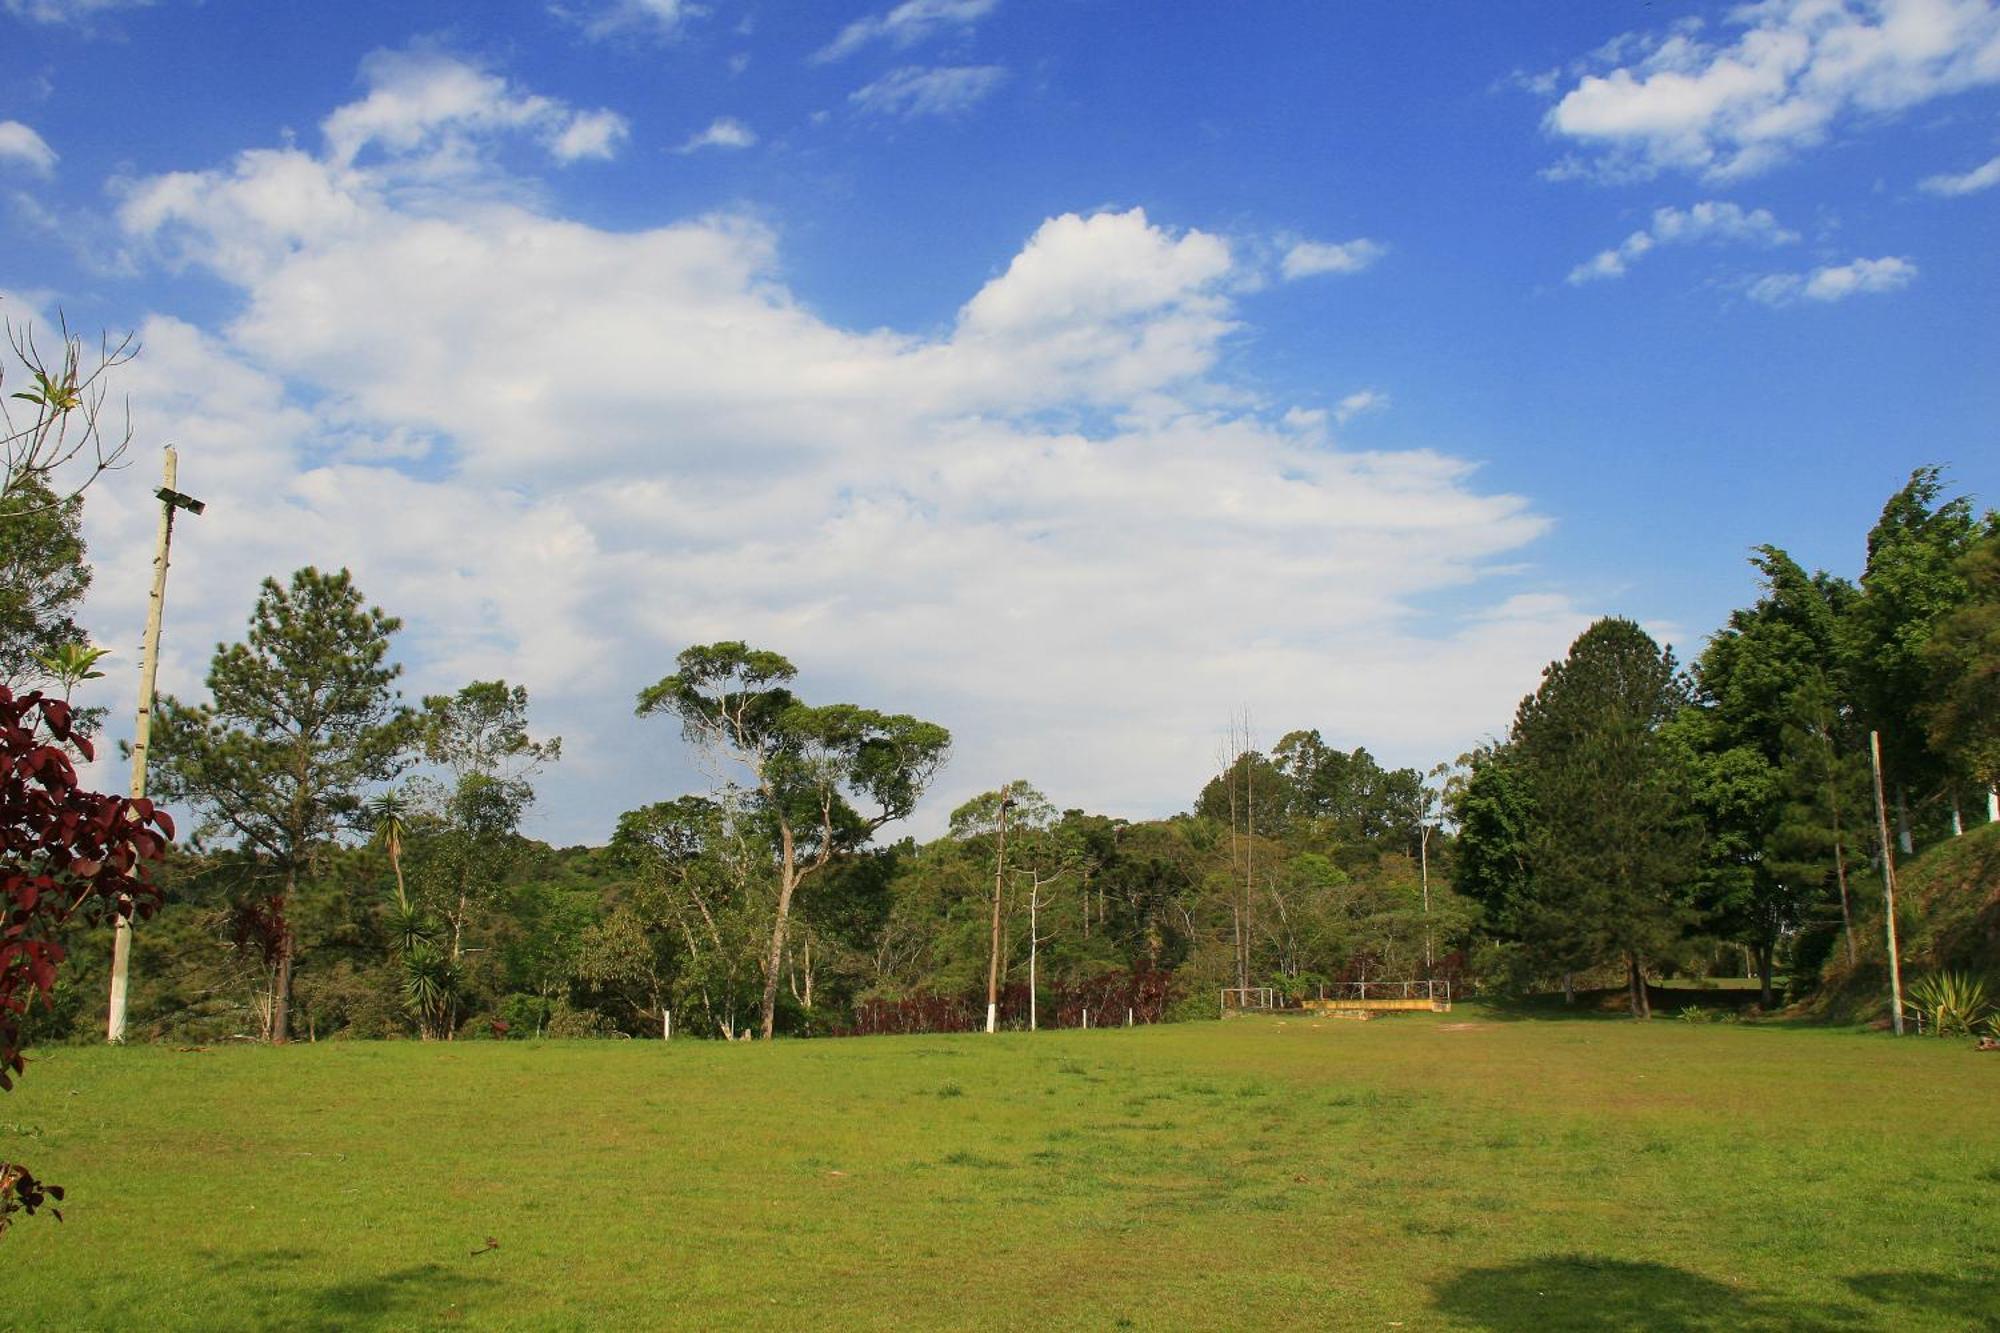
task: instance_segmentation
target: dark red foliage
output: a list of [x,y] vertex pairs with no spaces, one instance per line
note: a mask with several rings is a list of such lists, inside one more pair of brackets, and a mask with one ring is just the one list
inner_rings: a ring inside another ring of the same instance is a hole
[[[33,997],[48,1002],[64,952],[58,935],[69,923],[147,916],[158,907],[160,894],[147,877],[148,866],[162,856],[174,829],[170,817],[151,803],[90,792],[80,787],[70,751],[90,760],[94,752],[88,739],[73,732],[70,705],[32,692],[18,698],[0,685],[0,1091],[9,1090],[26,1065],[21,1050],[22,1022]],[[60,1189],[43,1185],[17,1164],[0,1163],[0,1206],[33,1211],[47,1197],[60,1199]]]
[[62,1221],[61,1210],[53,1206],[50,1201],[60,1202],[65,1195],[62,1186],[44,1184],[19,1164],[0,1162],[0,1234],[4,1234],[11,1223],[13,1213],[18,1212],[31,1216],[46,1205],[55,1220]]
[[266,966],[276,966],[286,951],[290,938],[284,913],[285,899],[281,893],[237,902],[231,907],[230,920],[233,940],[238,949],[253,950],[259,954]]

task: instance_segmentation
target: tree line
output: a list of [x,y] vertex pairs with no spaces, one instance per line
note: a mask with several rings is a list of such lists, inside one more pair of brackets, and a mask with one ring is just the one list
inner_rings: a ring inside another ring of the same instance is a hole
[[[1425,770],[1390,767],[1311,728],[1288,731],[1266,750],[1239,724],[1185,813],[1136,822],[1059,805],[1028,779],[1008,779],[959,807],[938,839],[886,841],[950,757],[946,727],[908,714],[800,698],[789,659],[736,641],[688,647],[662,679],[634,690],[633,709],[709,757],[713,787],[622,812],[605,846],[552,848],[521,833],[539,784],[562,763],[561,741],[535,732],[527,689],[496,679],[405,703],[392,647],[401,622],[367,600],[348,572],[307,569],[262,584],[242,640],[216,648],[201,699],[156,702],[153,790],[196,820],[157,872],[164,905],[137,935],[130,1018],[135,1035],[178,1039],[595,1035],[736,1037],[1120,1021],[1212,1013],[1222,988],[1267,987],[1296,996],[1351,980],[1439,977],[1499,990],[1623,985],[1635,1015],[1648,1012],[1647,979],[1754,965],[1768,1006],[1855,946],[1856,880],[1882,858],[1991,819],[2000,772],[2000,520],[1946,494],[1937,469],[1921,469],[1883,508],[1858,581],[1805,570],[1775,546],[1754,552],[1762,587],[1686,668],[1631,620],[1598,621],[1548,670],[1501,740]],[[21,598],[0,602],[0,663],[13,687],[67,688],[60,649],[81,640],[73,612],[88,578],[73,494],[52,505],[8,496],[0,555],[31,571]],[[31,1024],[45,1041],[101,1031],[107,933],[79,923],[67,940],[72,964]],[[1879,736],[1898,848],[1877,845],[1868,780],[1868,736]]]

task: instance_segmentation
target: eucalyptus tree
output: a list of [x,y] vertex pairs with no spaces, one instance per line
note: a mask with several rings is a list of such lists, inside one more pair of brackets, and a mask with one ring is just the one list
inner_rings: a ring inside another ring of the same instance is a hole
[[275,1043],[288,1040],[296,940],[287,915],[301,879],[335,838],[355,821],[369,788],[396,778],[406,766],[414,719],[393,685],[402,668],[388,660],[390,637],[402,622],[365,602],[346,569],[328,574],[307,566],[285,583],[264,579],[243,643],[217,646],[206,681],[212,702],[192,706],[162,695],[155,711],[154,760],[160,793],[201,813],[203,833],[228,837],[267,866],[279,883],[261,910],[274,938],[266,1037]]
[[561,738],[536,739],[528,727],[529,697],[526,687],[499,680],[472,682],[453,694],[426,695],[415,724],[423,758],[449,776],[443,787],[426,782],[437,819],[437,835],[429,840],[424,859],[428,877],[434,880],[438,912],[448,928],[448,961],[454,969],[463,963],[467,932],[479,911],[491,903],[514,855],[517,831],[536,794],[530,779],[561,757]]
[[[774,1035],[777,998],[795,895],[839,854],[863,847],[880,827],[909,814],[949,753],[948,730],[905,714],[887,714],[849,704],[807,705],[789,689],[797,669],[780,654],[727,641],[687,648],[677,658],[675,671],[639,693],[636,715],[678,717],[687,741],[736,765],[744,773],[747,813],[765,822],[775,843],[777,880],[761,1007],[761,1034],[767,1041]],[[874,807],[865,813],[855,802]]]
[[1061,817],[1047,797],[1025,780],[1016,780],[997,790],[975,796],[956,809],[949,820],[952,836],[962,842],[993,842],[995,859],[987,981],[988,1031],[997,1031],[999,987],[1006,968],[1006,942],[1002,927],[1005,886],[1011,881],[1025,887],[1028,907],[1029,1029],[1038,1027],[1038,988],[1044,907],[1050,906],[1046,896],[1062,880],[1082,873],[1088,856],[1080,830]]
[[636,886],[615,925],[587,937],[579,946],[578,977],[597,986],[616,984],[628,998],[644,994],[653,1005],[655,1021],[663,998],[671,995],[683,1016],[697,1015],[694,1026],[712,1027],[727,1040],[737,1036],[740,1018],[757,1006],[760,992],[758,940],[767,924],[762,907],[772,863],[769,847],[722,803],[699,796],[686,796],[621,814],[611,844],[612,855],[635,876]]

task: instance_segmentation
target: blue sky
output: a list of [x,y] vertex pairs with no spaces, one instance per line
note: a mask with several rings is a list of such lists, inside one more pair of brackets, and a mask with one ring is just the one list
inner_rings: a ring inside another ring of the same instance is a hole
[[1500,730],[1541,667],[1595,614],[1631,614],[1689,653],[1753,589],[1744,553],[1764,540],[1851,575],[1873,513],[1915,465],[1936,461],[1989,504],[1999,493],[2000,8],[1983,0],[1701,5],[1118,4],[1088,0],[930,0],[857,5],[581,0],[554,5],[8,0],[0,8],[0,284],[10,315],[140,330],[147,348],[127,372],[139,462],[91,492],[92,630],[119,655],[103,701],[130,695],[158,444],[179,444],[184,487],[215,502],[178,547],[163,685],[195,694],[210,646],[238,634],[261,574],[342,563],[409,626],[399,646],[413,692],[499,674],[527,682],[569,757],[547,780],[538,833],[598,839],[618,811],[704,782],[664,723],[631,723],[630,701],[689,642],[743,636],[794,656],[809,695],[917,710],[954,728],[960,744],[919,832],[966,794],[1024,775],[1062,802],[1141,816],[1181,808],[1200,785],[1231,712],[1248,707],[1266,744],[1294,725],[1426,766]]

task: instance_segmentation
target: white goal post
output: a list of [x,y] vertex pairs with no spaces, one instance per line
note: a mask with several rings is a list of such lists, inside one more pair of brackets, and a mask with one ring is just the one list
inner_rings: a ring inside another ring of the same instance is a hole
[[1276,1009],[1276,990],[1271,987],[1245,987],[1241,988],[1223,988],[1220,992],[1220,1007],[1222,1015],[1227,1015],[1231,1010],[1267,1012]]

